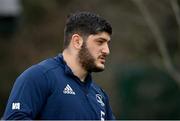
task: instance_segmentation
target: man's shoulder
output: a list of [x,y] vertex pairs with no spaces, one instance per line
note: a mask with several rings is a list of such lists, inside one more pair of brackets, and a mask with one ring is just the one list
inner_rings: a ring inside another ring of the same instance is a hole
[[47,59],[46,59],[38,63],[31,66],[24,71],[21,75],[22,76],[32,76],[30,77],[35,76],[39,76],[43,75],[47,72],[54,69],[59,67],[61,65],[53,58],[49,58]]
[[61,63],[57,60],[57,57],[53,57],[55,58],[49,58],[38,63],[39,64],[33,65],[40,69],[42,69],[44,73],[48,71],[56,68],[61,67]]
[[35,87],[46,87],[44,88],[49,87],[46,85],[50,84],[50,85],[54,83],[50,80],[53,80],[51,75],[52,74],[51,71],[52,70],[58,67],[58,64],[55,62],[54,62],[53,58],[51,58],[44,60],[39,63],[35,64],[28,68],[23,72],[20,74],[16,80],[16,85],[26,84],[29,85],[38,85]]

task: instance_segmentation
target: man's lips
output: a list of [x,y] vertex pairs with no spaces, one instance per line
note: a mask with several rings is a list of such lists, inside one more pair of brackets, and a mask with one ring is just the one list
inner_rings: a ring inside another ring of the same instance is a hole
[[99,58],[101,63],[104,64],[105,64],[105,60],[106,62],[105,57],[101,56],[100,56]]
[[101,60],[101,63],[104,64],[105,64],[105,60]]

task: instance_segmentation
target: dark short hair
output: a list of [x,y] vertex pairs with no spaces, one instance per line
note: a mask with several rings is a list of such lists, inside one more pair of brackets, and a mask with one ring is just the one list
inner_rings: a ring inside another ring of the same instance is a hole
[[72,35],[76,33],[81,35],[82,37],[86,37],[90,35],[91,34],[96,34],[100,32],[106,32],[111,35],[112,33],[112,28],[109,22],[103,18],[98,15],[94,13],[88,12],[84,12],[85,11],[81,12],[77,12],[68,16],[65,27],[64,32],[64,48],[65,48],[69,45],[70,41]]

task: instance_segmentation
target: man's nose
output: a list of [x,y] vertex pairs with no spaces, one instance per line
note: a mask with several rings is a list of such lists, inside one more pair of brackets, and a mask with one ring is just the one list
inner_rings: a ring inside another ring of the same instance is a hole
[[102,51],[105,55],[109,55],[110,53],[109,45],[107,44],[105,44],[102,50]]

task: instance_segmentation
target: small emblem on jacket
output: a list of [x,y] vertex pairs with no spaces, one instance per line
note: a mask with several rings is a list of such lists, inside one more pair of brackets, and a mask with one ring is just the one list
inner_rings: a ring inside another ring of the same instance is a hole
[[12,103],[12,110],[19,110],[20,108],[20,103],[18,102],[16,103]]
[[100,106],[104,106],[105,105],[102,99],[102,96],[100,94],[96,94],[96,98],[97,102],[98,102],[102,105]]
[[64,94],[70,94],[75,95],[75,93],[71,87],[70,88],[69,84],[67,84],[63,91]]

